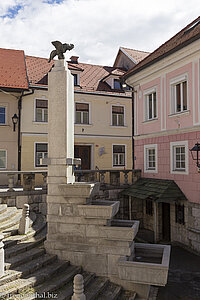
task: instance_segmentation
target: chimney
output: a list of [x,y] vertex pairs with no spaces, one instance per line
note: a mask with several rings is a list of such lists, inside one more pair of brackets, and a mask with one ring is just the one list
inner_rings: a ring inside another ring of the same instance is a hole
[[76,56],[71,56],[71,58],[70,59],[72,63],[74,63],[78,64],[78,58],[80,57]]

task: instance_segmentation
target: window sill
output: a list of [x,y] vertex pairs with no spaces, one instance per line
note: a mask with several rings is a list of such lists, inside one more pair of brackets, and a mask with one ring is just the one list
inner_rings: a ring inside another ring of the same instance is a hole
[[129,126],[123,125],[111,125],[113,124],[109,125],[113,128],[127,128]]
[[8,124],[0,124],[1,127],[10,127],[10,125]]
[[188,171],[186,170],[171,170],[170,174],[171,172],[171,174],[182,175],[188,175]]
[[174,117],[181,115],[189,115],[190,111],[191,110],[187,110],[183,111],[170,114],[169,113],[168,117],[171,117],[169,118]]
[[75,125],[82,126],[92,126],[94,124],[90,123],[89,124],[87,123],[74,123]]
[[144,173],[158,173],[156,169],[155,170],[145,169],[144,168]]
[[48,124],[48,122],[38,121],[33,121],[33,123],[38,124],[46,124],[44,125]]
[[148,123],[152,122],[152,123],[159,120],[157,119],[159,118],[153,118],[155,119],[146,120],[141,123]]

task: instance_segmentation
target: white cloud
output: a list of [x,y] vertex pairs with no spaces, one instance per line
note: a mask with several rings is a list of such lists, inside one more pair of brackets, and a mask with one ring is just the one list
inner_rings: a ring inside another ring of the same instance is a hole
[[57,39],[68,43],[74,43],[75,47],[74,50],[67,53],[67,58],[74,54],[80,56],[80,61],[85,62],[90,62],[98,64],[112,64],[117,53],[119,46],[123,46],[148,51],[152,51],[185,26],[191,21],[197,17],[197,9],[200,5],[198,0],[169,0],[165,2],[158,0],[142,0],[138,1],[132,0],[65,0],[59,4],[55,3],[51,4],[41,0],[9,0],[0,2],[0,16],[5,15],[11,9],[17,5],[22,6],[14,18],[5,17],[0,19],[1,33],[1,43],[0,47],[5,48],[24,49],[26,54],[38,56],[47,57],[53,47],[50,42]]

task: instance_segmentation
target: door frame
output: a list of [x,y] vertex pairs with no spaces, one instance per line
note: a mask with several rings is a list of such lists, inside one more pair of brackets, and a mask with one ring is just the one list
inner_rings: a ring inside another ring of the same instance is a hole
[[90,146],[91,151],[90,156],[90,162],[91,170],[94,170],[94,144],[92,143],[76,143],[75,141],[74,146],[74,147],[77,146]]

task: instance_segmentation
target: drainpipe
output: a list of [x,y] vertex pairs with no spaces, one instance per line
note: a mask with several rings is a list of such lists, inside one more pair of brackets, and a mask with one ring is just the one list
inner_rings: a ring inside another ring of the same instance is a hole
[[[24,94],[24,90],[18,99],[18,171],[21,171],[21,116],[22,102],[22,98],[26,96],[30,95],[34,93],[34,92],[33,88],[32,91],[30,93]],[[20,182],[21,178],[20,174],[18,174],[18,182]]]
[[134,91],[135,93],[134,88],[132,88],[132,169],[135,169],[135,156],[134,141]]

